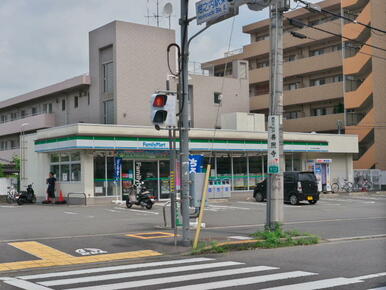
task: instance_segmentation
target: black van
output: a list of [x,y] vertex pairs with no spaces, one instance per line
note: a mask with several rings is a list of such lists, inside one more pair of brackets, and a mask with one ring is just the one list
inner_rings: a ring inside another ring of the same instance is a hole
[[[284,172],[284,202],[288,202],[293,205],[297,205],[300,201],[307,200],[311,204],[315,204],[319,199],[319,195],[317,181],[315,176],[313,172]],[[262,202],[266,199],[267,193],[267,178],[265,180],[257,184],[254,190],[253,195],[257,202]]]

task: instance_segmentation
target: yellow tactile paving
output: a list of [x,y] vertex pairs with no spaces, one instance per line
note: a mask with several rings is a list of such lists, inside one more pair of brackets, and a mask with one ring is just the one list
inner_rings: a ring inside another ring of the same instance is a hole
[[10,243],[8,244],[30,254],[45,260],[72,258],[73,256],[60,251],[50,247],[34,241],[31,241],[27,242],[20,242]]
[[167,238],[174,237],[174,235],[173,233],[163,232],[146,232],[148,233],[143,233],[129,234],[125,235],[127,236],[142,239],[150,239]]
[[24,269],[57,266],[91,263],[125,259],[146,257],[162,255],[161,253],[150,250],[142,250],[109,254],[104,254],[92,256],[80,257],[73,256],[60,251],[45,245],[38,242],[31,241],[29,242],[24,242],[10,243],[8,244],[30,254],[42,258],[39,260],[25,261],[4,263],[0,263],[0,272],[4,271],[19,270]]

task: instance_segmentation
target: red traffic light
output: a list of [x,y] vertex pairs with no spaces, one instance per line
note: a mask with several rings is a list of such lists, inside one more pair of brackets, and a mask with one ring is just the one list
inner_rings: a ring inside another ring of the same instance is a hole
[[153,103],[153,107],[164,107],[166,105],[167,99],[167,95],[157,95],[154,100]]

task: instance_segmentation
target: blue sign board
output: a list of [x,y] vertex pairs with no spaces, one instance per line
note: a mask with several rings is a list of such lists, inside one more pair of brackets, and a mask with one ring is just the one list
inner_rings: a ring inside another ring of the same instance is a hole
[[223,16],[228,14],[229,12],[229,1],[225,0],[202,0],[196,3],[196,13],[197,25],[201,24],[205,22],[212,21]]
[[115,182],[118,182],[120,179],[120,175],[122,164],[122,158],[120,157],[115,157],[114,160],[114,176]]
[[202,173],[203,171],[204,160],[204,156],[202,155],[189,155],[189,173]]

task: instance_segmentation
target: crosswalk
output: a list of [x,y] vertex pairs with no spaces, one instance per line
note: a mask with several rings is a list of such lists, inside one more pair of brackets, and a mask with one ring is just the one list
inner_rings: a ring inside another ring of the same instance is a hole
[[386,272],[351,278],[340,277],[324,279],[318,278],[318,273],[303,271],[299,269],[288,271],[282,271],[279,267],[262,265],[252,266],[236,261],[220,261],[212,258],[198,257],[132,264],[77,270],[11,277],[0,277],[0,288],[2,283],[21,289],[32,290],[51,290],[55,289],[78,290],[109,290],[141,288],[145,289],[192,290],[219,289],[231,287],[245,287],[249,289],[261,289],[258,284],[270,282],[274,283],[274,287],[263,289],[268,290],[322,289],[360,283],[366,280],[386,276]]

